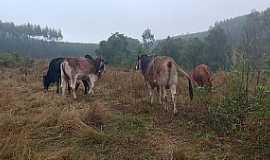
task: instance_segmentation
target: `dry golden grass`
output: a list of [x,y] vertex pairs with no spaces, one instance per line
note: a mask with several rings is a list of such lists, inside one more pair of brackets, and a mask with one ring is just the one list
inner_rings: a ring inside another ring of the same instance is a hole
[[[96,84],[93,95],[84,96],[82,88],[78,92],[78,99],[74,101],[71,95],[67,95],[63,97],[55,93],[55,87],[51,87],[48,93],[43,93],[41,81],[44,64],[35,64],[35,69],[28,75],[21,74],[20,69],[1,69],[0,81],[0,159],[37,160],[62,160],[129,159],[183,159],[187,160],[200,159],[253,159],[256,157],[247,152],[245,147],[236,142],[230,137],[221,137],[207,125],[208,115],[207,104],[219,104],[223,98],[222,93],[218,89],[224,89],[224,83],[226,78],[225,74],[216,75],[215,83],[217,88],[217,92],[210,96],[200,96],[195,94],[194,102],[190,102],[187,93],[187,80],[180,78],[177,96],[177,105],[179,113],[176,117],[172,116],[172,111],[165,112],[159,104],[150,105],[148,99],[143,78],[139,73],[130,71],[108,70],[102,78]],[[265,159],[267,154],[259,153],[255,156]],[[254,129],[250,126],[249,130]]]

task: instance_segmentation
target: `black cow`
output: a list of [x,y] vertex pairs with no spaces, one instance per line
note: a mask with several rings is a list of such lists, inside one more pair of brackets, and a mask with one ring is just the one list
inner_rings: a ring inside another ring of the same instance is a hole
[[[44,90],[47,91],[51,83],[56,83],[57,85],[57,93],[59,93],[60,84],[61,80],[61,73],[60,66],[61,64],[64,60],[64,58],[55,58],[54,60],[53,58],[49,64],[49,67],[46,75],[43,76],[43,82]],[[89,90],[89,86],[87,82],[86,81],[82,81],[84,85],[85,89],[84,93],[87,94],[88,90]],[[77,84],[76,85],[76,90],[79,86],[79,83]],[[70,88],[69,89],[70,91]]]

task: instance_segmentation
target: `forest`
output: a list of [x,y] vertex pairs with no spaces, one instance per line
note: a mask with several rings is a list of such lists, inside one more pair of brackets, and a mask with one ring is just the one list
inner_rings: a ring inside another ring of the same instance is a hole
[[50,58],[62,56],[81,56],[85,54],[94,54],[98,46],[95,44],[78,43],[62,42],[60,41],[63,37],[61,30],[57,30],[49,28],[47,26],[43,28],[39,25],[34,25],[29,23],[22,25],[15,25],[14,23],[4,22],[0,21],[0,53],[8,53],[17,54],[24,57],[33,58]]
[[248,60],[252,68],[258,70],[266,70],[269,66],[269,60],[270,14],[270,9],[260,12],[254,10],[250,14],[217,22],[205,32],[196,33],[172,37],[168,36],[166,39],[160,40],[155,39],[154,33],[151,33],[151,29],[146,29],[142,34],[142,41],[126,36],[122,33],[117,32],[112,34],[107,40],[103,40],[98,44],[88,44],[78,43],[60,42],[63,37],[61,30],[57,30],[46,27],[42,27],[28,23],[24,25],[14,25],[14,23],[5,23],[0,21],[0,53],[13,53],[32,58],[51,58],[61,56],[82,56],[86,54],[97,55],[102,55],[113,67],[129,67],[133,65],[137,55],[146,54],[167,55],[173,57],[177,63],[189,70],[202,63],[209,65],[213,71],[223,69],[227,70],[231,69],[243,59]]

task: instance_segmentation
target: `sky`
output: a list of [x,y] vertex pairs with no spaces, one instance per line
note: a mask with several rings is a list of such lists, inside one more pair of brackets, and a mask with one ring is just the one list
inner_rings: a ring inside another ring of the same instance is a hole
[[156,39],[162,39],[168,36],[172,36],[203,31],[206,30],[217,21],[250,13],[254,9],[261,11],[270,7],[270,0],[0,0],[0,20],[7,22],[13,22],[16,24],[23,24],[29,22],[33,24],[39,24],[42,26],[48,26],[53,28],[62,30],[64,37],[63,41],[91,43],[98,43],[102,40],[106,40],[112,33],[119,32],[131,37],[141,40],[141,35],[145,29],[150,28]]

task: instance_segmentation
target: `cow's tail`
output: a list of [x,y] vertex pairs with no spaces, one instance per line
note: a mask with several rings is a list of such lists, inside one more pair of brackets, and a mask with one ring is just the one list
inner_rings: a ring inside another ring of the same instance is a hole
[[191,77],[181,68],[178,66],[177,67],[178,71],[182,73],[188,80],[189,88],[189,94],[191,101],[193,98],[193,89]]
[[169,87],[169,83],[171,78],[171,76],[172,63],[170,60],[167,64],[168,70],[168,77],[166,89],[167,88]]
[[68,77],[66,72],[65,71],[65,61],[63,61],[60,65],[61,74],[60,79],[61,89],[63,87],[63,83],[62,83],[64,79],[62,78],[66,77],[67,78]]

